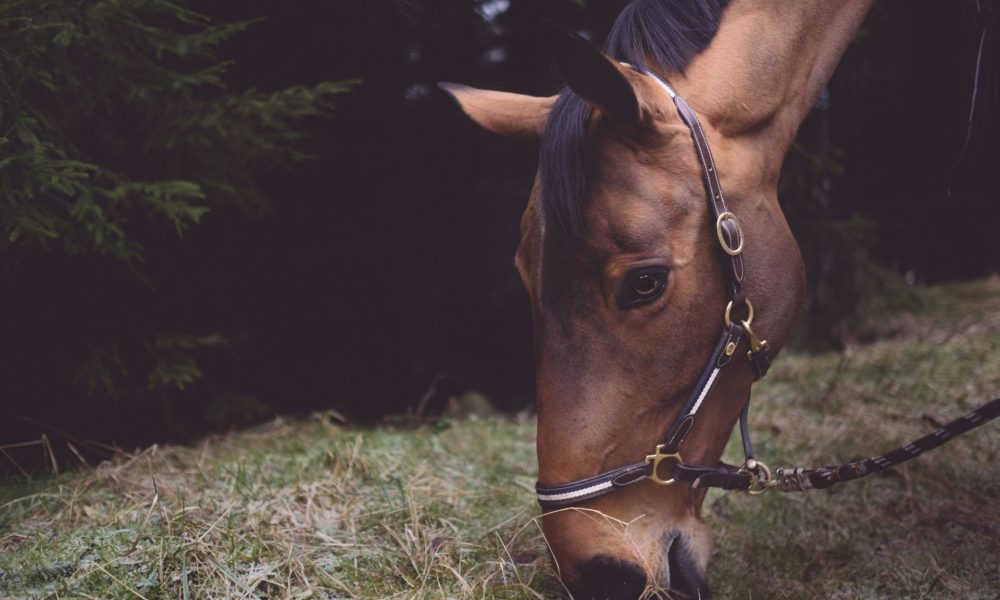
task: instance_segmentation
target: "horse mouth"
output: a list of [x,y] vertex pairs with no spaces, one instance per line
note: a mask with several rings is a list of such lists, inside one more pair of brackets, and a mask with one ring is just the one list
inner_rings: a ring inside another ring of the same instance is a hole
[[710,590],[704,575],[691,554],[686,537],[678,531],[665,536],[663,543],[665,557],[657,581],[649,582],[647,572],[638,564],[630,560],[604,555],[596,555],[581,568],[581,579],[568,587],[573,600],[645,600],[653,598],[675,600],[705,600],[711,597]]

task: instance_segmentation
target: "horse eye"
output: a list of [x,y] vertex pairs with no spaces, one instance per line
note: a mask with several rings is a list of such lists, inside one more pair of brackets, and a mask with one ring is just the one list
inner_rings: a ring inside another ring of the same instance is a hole
[[622,299],[623,308],[629,308],[649,303],[660,297],[665,290],[668,272],[665,268],[651,268],[634,271],[628,275]]
[[657,292],[661,284],[659,280],[650,274],[643,274],[633,280],[632,288],[636,295],[642,297],[647,297]]

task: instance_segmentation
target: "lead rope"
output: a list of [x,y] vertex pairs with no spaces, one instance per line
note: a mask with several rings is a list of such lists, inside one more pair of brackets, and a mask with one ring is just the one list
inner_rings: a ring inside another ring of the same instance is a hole
[[1000,397],[969,412],[934,431],[910,443],[883,454],[838,466],[828,466],[816,468],[789,467],[776,469],[772,472],[766,465],[750,457],[744,467],[724,465],[714,468],[678,465],[675,474],[679,480],[691,481],[693,488],[716,488],[746,491],[753,495],[759,495],[774,489],[786,492],[803,492],[815,489],[825,489],[837,484],[862,478],[911,460],[952,440],[1000,416]]

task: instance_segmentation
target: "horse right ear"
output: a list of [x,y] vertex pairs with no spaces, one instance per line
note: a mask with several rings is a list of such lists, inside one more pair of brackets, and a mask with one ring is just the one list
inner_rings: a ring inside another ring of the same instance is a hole
[[642,123],[643,112],[638,91],[629,79],[637,77],[631,70],[597,50],[583,37],[543,23],[542,30],[544,38],[554,55],[559,70],[570,89],[590,104],[596,106],[612,119],[622,125],[630,126]]
[[438,83],[439,87],[454,98],[468,117],[486,130],[503,136],[536,139],[540,138],[545,127],[549,113],[557,97],[543,98],[511,93],[483,90],[452,83]]

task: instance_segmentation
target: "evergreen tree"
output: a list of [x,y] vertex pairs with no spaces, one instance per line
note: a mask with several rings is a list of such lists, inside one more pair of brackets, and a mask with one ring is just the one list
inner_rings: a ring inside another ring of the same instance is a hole
[[[347,91],[352,82],[330,82],[269,92],[229,89],[224,76],[228,62],[220,58],[226,41],[252,26],[253,22],[215,23],[179,2],[164,0],[0,0],[0,251],[4,294],[26,277],[24,270],[46,267],[47,275],[73,273],[77,264],[100,265],[97,273],[122,272],[161,294],[177,281],[146,267],[152,251],[158,263],[171,262],[170,253],[185,251],[182,239],[212,211],[223,210],[241,220],[267,215],[270,205],[254,179],[261,169],[286,166],[308,157],[300,149],[304,123],[331,114],[333,95]],[[83,324],[65,332],[65,352],[53,351],[53,360],[41,373],[93,397],[117,398],[124,386],[156,399],[188,388],[203,376],[195,355],[199,348],[223,346],[228,340],[218,331],[185,332],[183,307],[152,320],[123,297],[115,319]],[[102,286],[103,281],[89,280],[76,283],[81,290]]]

